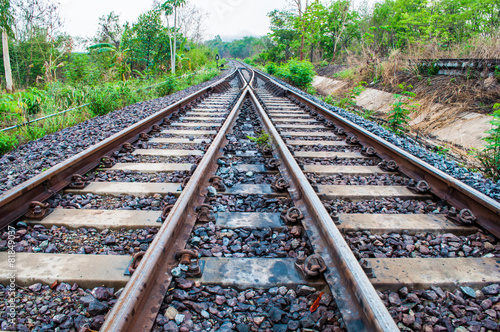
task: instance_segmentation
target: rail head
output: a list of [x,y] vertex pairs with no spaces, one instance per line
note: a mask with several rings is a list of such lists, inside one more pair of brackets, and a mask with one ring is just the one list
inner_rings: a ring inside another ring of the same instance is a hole
[[252,100],[259,112],[265,127],[274,140],[281,161],[286,164],[282,172],[291,178],[293,186],[292,191],[304,204],[300,205],[305,215],[309,215],[311,221],[316,227],[315,231],[322,239],[315,248],[315,252],[320,254],[329,265],[329,272],[325,275],[333,294],[337,295],[336,300],[347,327],[351,331],[399,331],[392,318],[340,232],[332,220],[314,189],[309,182],[270,119],[262,107],[254,92],[250,89]]

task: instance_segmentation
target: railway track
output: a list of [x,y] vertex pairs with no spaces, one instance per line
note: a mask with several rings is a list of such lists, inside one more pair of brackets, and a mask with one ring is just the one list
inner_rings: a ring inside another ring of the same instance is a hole
[[[11,235],[17,253],[0,253],[1,283],[9,285],[14,272],[17,291],[4,290],[4,301],[12,294],[17,300],[14,310],[18,330],[69,330],[136,331],[395,331],[399,330],[432,331],[485,331],[498,329],[500,268],[497,263],[500,248],[497,238],[479,227],[498,235],[498,204],[424,164],[263,75],[239,63],[236,70],[229,78],[190,96],[127,132],[122,132],[86,155],[78,158],[2,196],[3,226],[24,214],[29,199],[36,197],[50,204],[32,204],[31,216],[47,215],[39,220],[21,218],[1,233],[6,246]],[[11,329],[6,312],[1,317],[3,330]],[[15,267],[9,266],[9,257],[15,257]]]
[[411,61],[411,63],[420,66],[425,71],[439,75],[458,76],[472,76],[475,71],[486,77],[494,76],[494,73],[500,71],[500,59],[420,59],[422,60]]

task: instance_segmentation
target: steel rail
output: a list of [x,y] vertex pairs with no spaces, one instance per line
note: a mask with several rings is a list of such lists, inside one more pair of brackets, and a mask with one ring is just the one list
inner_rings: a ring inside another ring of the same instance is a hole
[[394,321],[338,229],[335,225],[318,196],[297,163],[252,90],[250,90],[250,94],[266,129],[274,140],[280,160],[286,167],[280,168],[280,172],[290,180],[291,187],[289,191],[293,198],[299,199],[295,203],[302,211],[307,221],[303,223],[305,228],[313,231],[307,232],[312,242],[316,254],[320,254],[327,264],[328,269],[325,276],[339,308],[342,314],[343,319],[349,331],[399,331]]
[[204,88],[193,93],[179,101],[165,108],[104,140],[90,147],[65,161],[60,163],[39,175],[32,178],[22,183],[0,195],[0,229],[6,226],[10,223],[23,215],[29,208],[31,201],[38,201],[42,202],[71,183],[71,179],[74,174],[84,174],[99,165],[102,157],[109,156],[126,142],[130,143],[136,141],[141,133],[150,131],[153,125],[161,123],[166,117],[200,97],[206,93],[214,90],[236,74],[236,69],[227,77],[222,79]]
[[227,118],[184,189],[156,236],[150,247],[113,308],[110,312],[101,330],[106,331],[149,331],[153,325],[172,278],[171,270],[176,264],[174,252],[184,249],[196,220],[196,214],[193,207],[202,204],[205,197],[206,188],[201,186],[207,182],[210,175],[216,171],[217,165],[216,160],[222,146],[226,139],[226,134],[235,119],[249,88],[247,86],[241,93],[236,104]]
[[363,145],[372,146],[383,159],[396,161],[401,172],[416,180],[424,180],[431,186],[431,192],[443,200],[454,206],[459,210],[468,209],[472,211],[476,217],[478,224],[496,236],[500,238],[500,203],[486,195],[447,174],[415,156],[363,128],[360,126],[327,109],[313,100],[305,97],[289,89],[273,79],[261,73],[257,72],[257,76],[266,81],[270,81],[284,91],[285,95],[290,95],[299,100],[311,108],[317,111],[327,119],[333,121],[336,125],[345,129],[348,134],[356,136]]

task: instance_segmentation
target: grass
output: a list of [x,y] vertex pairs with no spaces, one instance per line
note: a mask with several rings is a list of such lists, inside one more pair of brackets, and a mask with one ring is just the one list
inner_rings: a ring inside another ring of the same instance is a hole
[[[25,116],[21,120],[35,119],[92,101],[91,105],[34,123],[6,132],[0,132],[0,156],[20,145],[85,121],[96,116],[104,115],[128,105],[164,96],[210,80],[221,73],[216,68],[195,73],[191,73],[175,78],[175,85],[167,88],[162,88],[162,84],[152,88],[146,88],[152,85],[167,81],[171,83],[172,79],[167,77],[160,77],[154,80],[142,81],[136,80],[125,83],[106,84],[93,90],[74,88],[58,83],[48,87],[47,94],[56,94],[56,98],[47,98],[40,112],[31,116]],[[2,127],[6,127],[18,123],[14,121],[7,122],[3,120]]]

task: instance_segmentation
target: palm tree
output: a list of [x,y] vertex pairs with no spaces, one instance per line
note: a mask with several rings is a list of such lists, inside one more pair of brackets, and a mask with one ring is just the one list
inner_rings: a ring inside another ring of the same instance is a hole
[[126,75],[131,72],[129,64],[125,60],[126,55],[130,50],[129,48],[125,49],[121,49],[121,43],[117,48],[115,44],[106,43],[99,43],[89,47],[90,50],[95,50],[98,52],[96,53],[111,52],[113,55],[112,59],[114,67],[115,65],[123,81],[126,81]]
[[[167,27],[169,34],[169,39],[171,54],[171,68],[172,74],[175,74],[176,62],[176,48],[178,28],[177,27],[177,9],[185,5],[187,0],[168,0],[159,6],[159,10],[164,12],[167,20]],[[169,18],[172,14],[174,15],[173,30],[170,29],[170,23]]]
[[9,93],[13,91],[13,87],[12,74],[11,70],[10,61],[8,39],[8,35],[12,33],[11,25],[13,24],[14,19],[12,15],[11,9],[10,0],[0,0],[0,28],[2,31],[2,39],[3,55],[5,74],[6,84],[6,88]]

